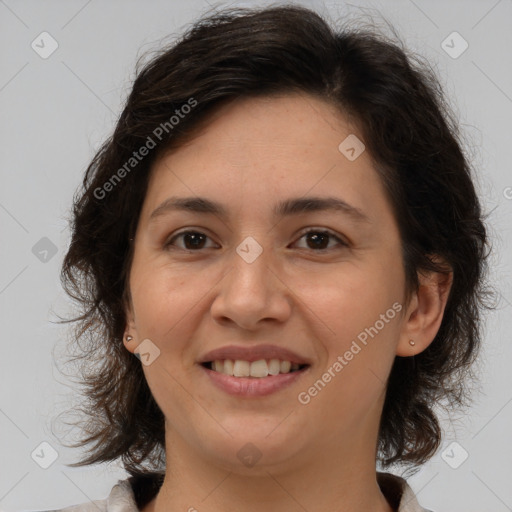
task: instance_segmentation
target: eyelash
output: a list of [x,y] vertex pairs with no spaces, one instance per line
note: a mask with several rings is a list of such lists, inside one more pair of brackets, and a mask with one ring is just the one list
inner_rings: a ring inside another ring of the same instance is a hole
[[[195,234],[204,235],[209,238],[206,234],[200,231],[192,230],[186,230],[176,234],[166,242],[165,241],[164,247],[165,249],[172,250],[176,248],[185,252],[190,253],[196,252],[200,252],[203,248],[195,250],[186,249],[175,246],[173,242],[178,238],[188,234]],[[311,233],[319,234],[328,236],[335,239],[340,247],[348,247],[349,245],[332,232],[326,229],[311,228],[303,232],[302,232],[298,240]],[[324,253],[329,251],[334,248],[325,248],[316,250],[311,248],[310,251]]]

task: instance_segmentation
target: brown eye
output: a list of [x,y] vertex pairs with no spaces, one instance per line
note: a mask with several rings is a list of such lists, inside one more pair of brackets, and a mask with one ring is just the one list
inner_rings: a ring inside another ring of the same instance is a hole
[[301,235],[300,239],[305,238],[307,246],[306,248],[315,250],[316,251],[321,251],[330,249],[329,245],[330,239],[332,239],[338,242],[336,245],[346,246],[349,245],[344,242],[337,236],[331,232],[326,230],[311,229]]
[[193,251],[203,249],[205,245],[205,241],[209,239],[209,237],[203,233],[198,231],[193,231],[189,230],[177,234],[170,239],[165,245],[166,249],[177,245],[173,242],[176,240],[182,238],[183,244],[180,248],[186,250]]

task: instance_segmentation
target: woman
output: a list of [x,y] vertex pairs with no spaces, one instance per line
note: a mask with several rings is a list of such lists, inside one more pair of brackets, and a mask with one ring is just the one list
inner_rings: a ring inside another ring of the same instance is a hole
[[63,264],[63,284],[84,309],[76,325],[84,364],[87,422],[81,444],[89,447],[88,456],[75,466],[120,459],[131,476],[116,485],[107,499],[94,502],[99,510],[278,511],[319,510],[403,512],[423,511],[405,479],[378,470],[398,463],[416,470],[438,450],[442,433],[433,407],[437,404],[463,405],[466,386],[479,344],[488,241],[469,166],[458,140],[456,127],[435,77],[394,43],[370,32],[332,29],[315,12],[294,6],[266,9],[228,11],[198,21],[177,43],[161,52],[139,72],[115,131],[91,162],[75,204],[72,242]]

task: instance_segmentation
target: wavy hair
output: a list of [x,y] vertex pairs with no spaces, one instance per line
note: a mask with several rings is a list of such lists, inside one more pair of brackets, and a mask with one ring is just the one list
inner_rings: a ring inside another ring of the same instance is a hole
[[[418,288],[418,272],[453,272],[453,283],[440,329],[430,346],[415,357],[396,357],[388,381],[378,438],[378,461],[385,467],[398,462],[415,468],[430,458],[440,446],[442,430],[434,406],[445,402],[451,409],[469,402],[468,382],[475,380],[472,369],[481,341],[481,315],[489,289],[485,280],[489,250],[488,237],[468,158],[464,154],[458,125],[434,72],[421,58],[406,51],[402,44],[370,28],[332,28],[322,17],[308,9],[291,5],[261,9],[233,9],[201,18],[176,41],[157,52],[147,63],[138,65],[133,86],[113,132],[90,162],[73,205],[71,242],[63,263],[61,277],[64,288],[80,309],[73,332],[76,350],[73,361],[79,363],[81,390],[85,400],[80,406],[82,438],[75,446],[88,446],[86,455],[76,466],[120,459],[131,475],[160,469],[165,460],[164,417],[148,387],[140,363],[123,345],[128,278],[133,250],[132,243],[153,162],[165,150],[177,146],[221,105],[236,98],[298,92],[309,94],[328,102],[357,124],[388,196],[400,230],[407,297]],[[149,136],[156,146],[128,172],[126,165],[135,151],[147,144]],[[168,120],[194,99],[195,107],[171,129]],[[440,266],[432,255],[440,256],[449,266]]]

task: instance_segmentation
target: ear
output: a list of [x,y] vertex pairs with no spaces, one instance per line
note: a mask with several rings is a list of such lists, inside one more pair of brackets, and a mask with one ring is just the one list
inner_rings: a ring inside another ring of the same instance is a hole
[[[418,273],[419,285],[418,291],[414,293],[410,300],[396,352],[397,356],[407,357],[419,354],[431,344],[439,330],[453,281],[453,272],[449,266],[445,264],[450,269],[445,272],[436,272]],[[443,263],[439,258],[435,258],[436,263]],[[409,342],[414,340],[414,346]]]
[[139,343],[137,336],[137,332],[134,314],[130,299],[128,297],[125,301],[125,308],[126,324],[123,337],[123,343],[125,347],[129,352],[133,353]]

